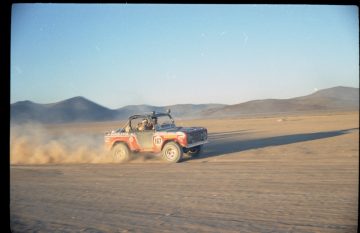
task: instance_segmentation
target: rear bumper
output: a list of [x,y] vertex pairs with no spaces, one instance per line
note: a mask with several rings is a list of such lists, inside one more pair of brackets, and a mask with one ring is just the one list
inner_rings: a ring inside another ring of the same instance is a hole
[[104,148],[106,151],[110,151],[112,148],[113,143],[109,137],[105,137],[104,142]]

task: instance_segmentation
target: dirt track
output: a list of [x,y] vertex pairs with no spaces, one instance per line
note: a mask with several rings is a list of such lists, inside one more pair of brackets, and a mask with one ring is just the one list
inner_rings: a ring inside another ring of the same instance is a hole
[[[178,125],[206,126],[209,130],[210,140],[201,157],[194,159],[185,159],[182,163],[168,164],[155,160],[146,161],[136,160],[127,164],[64,164],[42,165],[11,165],[11,195],[11,226],[14,232],[34,231],[47,232],[228,232],[356,232],[358,214],[359,140],[359,114],[355,113],[342,115],[302,116],[244,119],[182,121]],[[53,131],[82,129],[82,132],[101,132],[114,123],[100,123],[89,125],[53,126]]]

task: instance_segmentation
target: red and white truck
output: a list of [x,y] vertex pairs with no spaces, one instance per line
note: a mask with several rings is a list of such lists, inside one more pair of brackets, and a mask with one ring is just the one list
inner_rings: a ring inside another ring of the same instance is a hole
[[117,162],[125,162],[131,158],[132,153],[143,152],[161,153],[162,159],[168,162],[173,162],[175,163],[181,160],[183,153],[187,153],[193,156],[197,155],[201,152],[203,144],[207,143],[207,129],[202,127],[180,127],[176,126],[169,109],[166,113],[159,113],[153,112],[148,114],[134,115],[129,118],[125,126],[117,130],[114,130],[105,134],[105,148],[110,151],[114,161]]

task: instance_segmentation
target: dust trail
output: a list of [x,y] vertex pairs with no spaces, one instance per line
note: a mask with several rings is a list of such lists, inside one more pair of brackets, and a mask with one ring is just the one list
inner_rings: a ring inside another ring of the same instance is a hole
[[[73,130],[70,132],[66,130],[54,131],[43,125],[36,123],[28,123],[20,125],[12,125],[10,129],[10,164],[41,164],[88,163],[114,163],[113,159],[109,151],[105,151],[104,147],[103,134],[86,134],[77,132]],[[133,154],[129,163],[160,162],[159,157],[152,154],[147,154],[139,153],[137,154]]]
[[112,162],[112,159],[108,152],[105,151],[103,145],[103,135],[90,135],[67,133],[55,134],[45,127],[39,124],[32,123],[32,124],[19,125],[11,126],[10,133],[10,164],[37,164],[60,163],[107,163]]

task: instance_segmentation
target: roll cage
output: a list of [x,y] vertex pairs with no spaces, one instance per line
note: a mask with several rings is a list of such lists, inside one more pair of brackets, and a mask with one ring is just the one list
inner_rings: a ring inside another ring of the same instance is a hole
[[157,128],[156,126],[158,125],[157,120],[159,117],[163,117],[166,116],[170,118],[172,124],[174,124],[174,120],[168,111],[168,113],[161,113],[151,112],[153,113],[145,114],[140,114],[134,115],[128,118],[128,124],[127,122],[126,126],[129,126],[131,130],[134,130],[136,127],[136,125],[132,125],[133,121],[137,119],[146,119],[150,122]]

